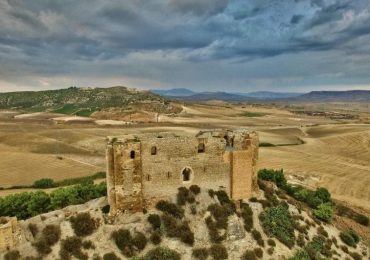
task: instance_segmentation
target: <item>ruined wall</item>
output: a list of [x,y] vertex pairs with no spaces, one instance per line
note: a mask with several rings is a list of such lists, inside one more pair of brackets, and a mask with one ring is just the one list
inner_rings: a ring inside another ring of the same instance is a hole
[[17,242],[17,236],[18,228],[17,219],[14,217],[3,217],[1,218],[0,227],[0,251],[3,251],[11,249],[16,246]]
[[[143,188],[143,193],[147,203],[152,205],[158,198],[171,197],[177,193],[178,186],[188,186],[195,184],[204,187],[215,189],[223,188],[229,193],[230,177],[230,163],[223,157],[225,145],[225,141],[223,137],[207,138],[188,136],[177,136],[168,138],[149,138],[142,141],[142,152]],[[183,181],[183,177],[182,172],[186,167],[192,170],[190,181]],[[199,143],[204,143],[205,151],[198,154],[198,147]],[[154,155],[151,154],[152,147],[156,147],[157,153]]]
[[[110,139],[107,146],[107,176],[108,200],[111,207],[111,214],[115,214],[120,210],[132,210],[137,211],[150,206],[160,199],[167,199],[173,197],[177,192],[178,187],[183,186],[188,187],[195,184],[205,189],[223,189],[234,199],[250,198],[256,184],[256,162],[258,155],[258,138],[256,134],[250,134],[245,131],[206,131],[193,135],[176,135],[172,133],[148,134],[137,136],[126,136],[123,140]],[[189,180],[185,178],[184,169],[188,169]]]

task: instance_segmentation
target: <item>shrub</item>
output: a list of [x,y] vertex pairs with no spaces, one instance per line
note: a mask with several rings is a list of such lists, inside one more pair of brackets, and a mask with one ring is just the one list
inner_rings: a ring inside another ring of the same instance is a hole
[[232,203],[232,202],[229,197],[227,193],[223,190],[219,190],[215,192],[215,196],[216,195],[218,199],[221,204],[221,205],[228,204]]
[[191,185],[189,188],[189,189],[194,195],[198,195],[201,191],[200,187],[197,185]]
[[369,218],[366,216],[360,213],[356,212],[350,208],[343,205],[337,205],[336,207],[337,213],[338,215],[347,217],[354,220],[355,221],[360,224],[365,226],[369,226]]
[[340,233],[340,237],[343,242],[349,246],[355,247],[359,241],[360,239],[356,232],[352,230],[348,230]]
[[132,239],[132,245],[136,247],[140,251],[144,249],[147,243],[147,240],[144,234],[140,232],[136,232],[136,233]]
[[73,256],[79,259],[85,259],[87,260],[87,255],[84,254],[81,250],[82,242],[81,238],[74,236],[70,237],[68,237],[65,239],[61,241],[61,246],[60,251],[59,253],[62,259],[68,259],[72,256]]
[[362,258],[362,256],[356,252],[353,252],[349,253],[351,257],[355,260],[361,260]]
[[253,212],[249,204],[243,203],[241,206],[241,215],[243,219],[244,223],[244,227],[246,231],[250,232],[252,230],[253,226]]
[[5,255],[4,253],[4,260],[17,260],[21,258],[21,256],[18,250],[10,250],[12,251],[8,251]]
[[192,215],[196,215],[197,213],[197,209],[195,205],[191,205],[190,207],[190,211]]
[[112,235],[113,240],[114,238],[115,243],[117,246],[125,256],[130,257],[132,257],[134,253],[133,254],[132,243],[132,237],[130,231],[125,229],[120,229],[118,230],[113,232]]
[[262,238],[261,234],[258,230],[254,229],[252,231],[252,236],[257,242],[257,244],[263,247],[264,247],[264,242]]
[[329,223],[332,221],[333,213],[333,208],[331,203],[323,203],[318,206],[318,208],[313,210],[313,213],[315,217],[319,218],[319,219]]
[[49,246],[51,246],[55,244],[59,241],[61,234],[61,230],[59,226],[55,225],[46,225],[44,229],[42,231],[42,235],[44,239],[48,242]]
[[109,204],[104,206],[101,208],[102,213],[107,214],[109,213],[110,209],[110,205]]
[[246,251],[245,251],[241,258],[243,260],[257,260],[257,257],[254,250],[248,250]]
[[208,192],[209,196],[212,198],[214,198],[215,194],[215,193],[213,189],[209,189]]
[[161,224],[161,220],[159,215],[155,214],[150,214],[147,219],[148,221],[152,226],[154,230],[156,230],[160,228]]
[[161,200],[156,204],[156,208],[161,211],[164,212],[165,212],[173,216],[178,218],[182,218],[184,214],[183,210],[180,208],[175,204],[167,201]]
[[95,229],[96,229],[94,220],[93,220],[88,212],[83,212],[85,213],[80,213],[76,216],[71,217],[70,220],[72,227],[74,231],[77,236],[87,236],[93,233]]
[[87,240],[82,242],[82,247],[87,250],[90,249],[95,249],[95,246],[91,240]]
[[177,220],[176,218],[168,214],[164,214],[162,217],[163,225],[165,231],[167,235],[167,236],[172,237],[176,237],[179,235],[177,231],[178,231],[177,228],[178,225]]
[[48,242],[48,241],[43,238],[40,239],[38,239],[35,243],[31,244],[36,248],[37,252],[41,255],[46,255],[50,253],[52,251],[50,246]]
[[294,245],[294,233],[293,222],[290,214],[288,210],[282,206],[273,207],[269,208],[261,214],[262,225],[266,233],[273,235],[280,241],[290,248]]
[[260,248],[255,248],[254,250],[255,254],[258,258],[262,258],[263,256],[263,250]]
[[179,206],[185,205],[191,195],[189,191],[186,187],[180,187],[179,189],[178,187],[177,200],[177,205],[181,205]]
[[219,243],[225,239],[226,238],[226,234],[222,235],[222,236],[220,235],[215,222],[213,220],[211,216],[208,216],[205,221],[208,228],[209,235],[211,242],[215,243]]
[[160,244],[162,240],[161,235],[162,234],[158,231],[156,231],[152,233],[150,237],[151,242],[155,245],[156,245]]
[[302,248],[305,246],[305,242],[304,238],[302,234],[299,234],[297,240],[297,245]]
[[175,251],[165,247],[157,247],[147,252],[149,253],[147,253],[144,257],[143,260],[180,260],[181,258],[179,254]]
[[28,226],[28,227],[31,233],[34,238],[37,236],[39,229],[38,231],[38,227],[37,225],[33,223],[29,223]]
[[33,188],[38,188],[42,189],[56,187],[56,186],[53,179],[47,178],[41,178],[43,179],[36,180],[33,184]]
[[321,226],[319,226],[317,230],[317,232],[318,234],[323,236],[327,238],[328,236],[328,232]]
[[276,242],[272,239],[268,239],[267,242],[268,245],[272,247],[275,247],[276,246]]
[[104,260],[119,260],[121,259],[114,254],[116,253],[110,252],[112,253],[108,253],[104,254],[103,259]]
[[223,245],[219,244],[215,244],[211,246],[209,250],[210,254],[215,260],[228,259],[228,254],[226,249]]
[[209,254],[209,252],[207,248],[196,248],[192,250],[192,255],[195,259],[202,260],[206,260],[208,258]]
[[296,252],[294,256],[289,258],[289,260],[310,260],[310,256],[308,254],[305,250],[300,250]]
[[216,227],[219,229],[226,229],[227,227],[227,223],[229,214],[231,213],[227,205],[223,205],[223,206],[216,203],[215,203],[208,206],[207,210],[211,212],[212,216],[215,218],[216,222]]
[[284,187],[287,183],[287,181],[285,177],[282,169],[280,170],[267,169],[263,169],[258,172],[258,178],[262,179],[263,180],[275,182],[278,187]]
[[272,255],[274,253],[274,249],[275,248],[271,247],[267,249],[267,253],[270,255]]
[[178,231],[180,236],[180,240],[184,243],[191,246],[194,244],[194,233],[191,231],[189,226],[188,223],[184,223],[178,227]]
[[311,259],[315,259],[319,258],[320,260],[320,253],[324,248],[324,246],[325,238],[320,236],[316,236],[314,237],[313,237],[312,241],[308,242],[304,249],[306,249],[305,250],[311,258]]

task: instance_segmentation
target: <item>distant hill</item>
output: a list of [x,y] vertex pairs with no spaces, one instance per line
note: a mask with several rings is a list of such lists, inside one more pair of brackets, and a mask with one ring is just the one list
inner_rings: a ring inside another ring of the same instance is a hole
[[163,90],[157,89],[149,90],[153,93],[159,94],[159,95],[171,97],[174,96],[182,97],[180,96],[190,96],[195,94],[196,93],[188,89],[184,88],[172,88],[174,89]]
[[332,102],[336,101],[349,102],[370,102],[370,90],[351,90],[349,91],[313,91],[294,98],[294,100],[302,101],[321,102]]
[[190,96],[182,96],[172,97],[172,98],[181,100],[192,101],[206,101],[213,100],[232,101],[245,101],[251,99],[249,98],[241,95],[224,92],[200,92],[202,93],[197,93]]
[[45,111],[67,114],[74,114],[82,116],[88,116],[95,111],[107,108],[116,107],[125,108],[139,104],[157,104],[162,106],[166,106],[168,102],[166,99],[156,94],[146,91],[141,91],[120,86],[115,87],[105,88],[82,88],[72,87],[64,89],[41,91],[32,91],[14,92],[0,93],[0,109],[17,109],[34,112]]
[[152,92],[160,95],[166,97],[178,99],[183,100],[202,101],[213,100],[234,101],[257,100],[268,100],[286,98],[296,97],[303,94],[302,93],[280,92],[261,91],[245,93],[239,92],[196,92],[186,88],[173,88],[175,89],[163,90],[149,90]]
[[290,98],[299,96],[303,94],[304,93],[285,92],[279,92],[261,91],[255,91],[257,92],[239,93],[235,93],[237,94],[245,96],[252,98],[262,99],[266,100],[267,99],[273,99]]

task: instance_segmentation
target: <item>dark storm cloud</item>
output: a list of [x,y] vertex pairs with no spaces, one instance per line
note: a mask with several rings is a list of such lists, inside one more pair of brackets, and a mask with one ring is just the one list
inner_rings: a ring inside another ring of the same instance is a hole
[[[273,81],[290,82],[294,79],[311,77],[310,82],[315,85],[320,84],[315,68],[316,57],[328,56],[322,73],[328,82],[340,82],[341,75],[351,75],[354,71],[339,63],[344,57],[355,64],[361,59],[361,71],[366,71],[366,61],[370,61],[369,48],[363,47],[369,44],[370,26],[370,3],[366,0],[353,1],[349,0],[288,0],[284,1],[264,0],[245,1],[241,0],[165,0],[109,1],[87,0],[75,1],[35,0],[31,1],[25,0],[10,1],[0,0],[0,89],[2,82],[21,85],[31,84],[37,88],[39,80],[53,86],[55,80],[62,78],[67,82],[86,82],[85,77],[92,76],[108,80],[122,78],[135,78],[162,85],[180,86],[205,84],[212,83],[216,78],[222,83],[222,76],[237,87],[243,86],[243,82],[264,82]],[[285,69],[274,75],[265,72],[265,66],[260,65],[260,71],[251,68],[250,64],[263,64],[265,60],[274,61],[278,60],[286,65]],[[299,56],[303,63],[312,62],[309,69],[294,73]],[[194,68],[206,71],[205,66],[214,73],[204,73],[203,79]],[[369,77],[356,72],[357,82]],[[23,76],[19,77],[14,71],[21,71]],[[173,72],[180,70],[185,76]],[[305,56],[310,52],[310,60]]]

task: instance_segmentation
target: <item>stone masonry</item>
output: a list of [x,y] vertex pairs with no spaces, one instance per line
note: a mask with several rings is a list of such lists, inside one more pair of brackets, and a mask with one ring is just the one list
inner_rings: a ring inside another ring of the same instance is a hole
[[2,251],[9,250],[15,247],[18,241],[17,239],[19,230],[17,219],[16,217],[0,217],[0,252]]
[[204,189],[225,190],[233,200],[238,200],[250,198],[252,194],[257,188],[256,166],[258,157],[258,148],[259,142],[257,133],[247,131],[243,129],[233,130],[216,130],[200,131],[197,135],[166,133],[127,135],[123,139],[109,138],[106,150],[108,199],[111,209],[111,216],[127,210],[132,211],[140,211],[155,204],[157,200],[172,198],[177,192],[178,187],[183,186],[188,187],[192,185],[197,185]]

